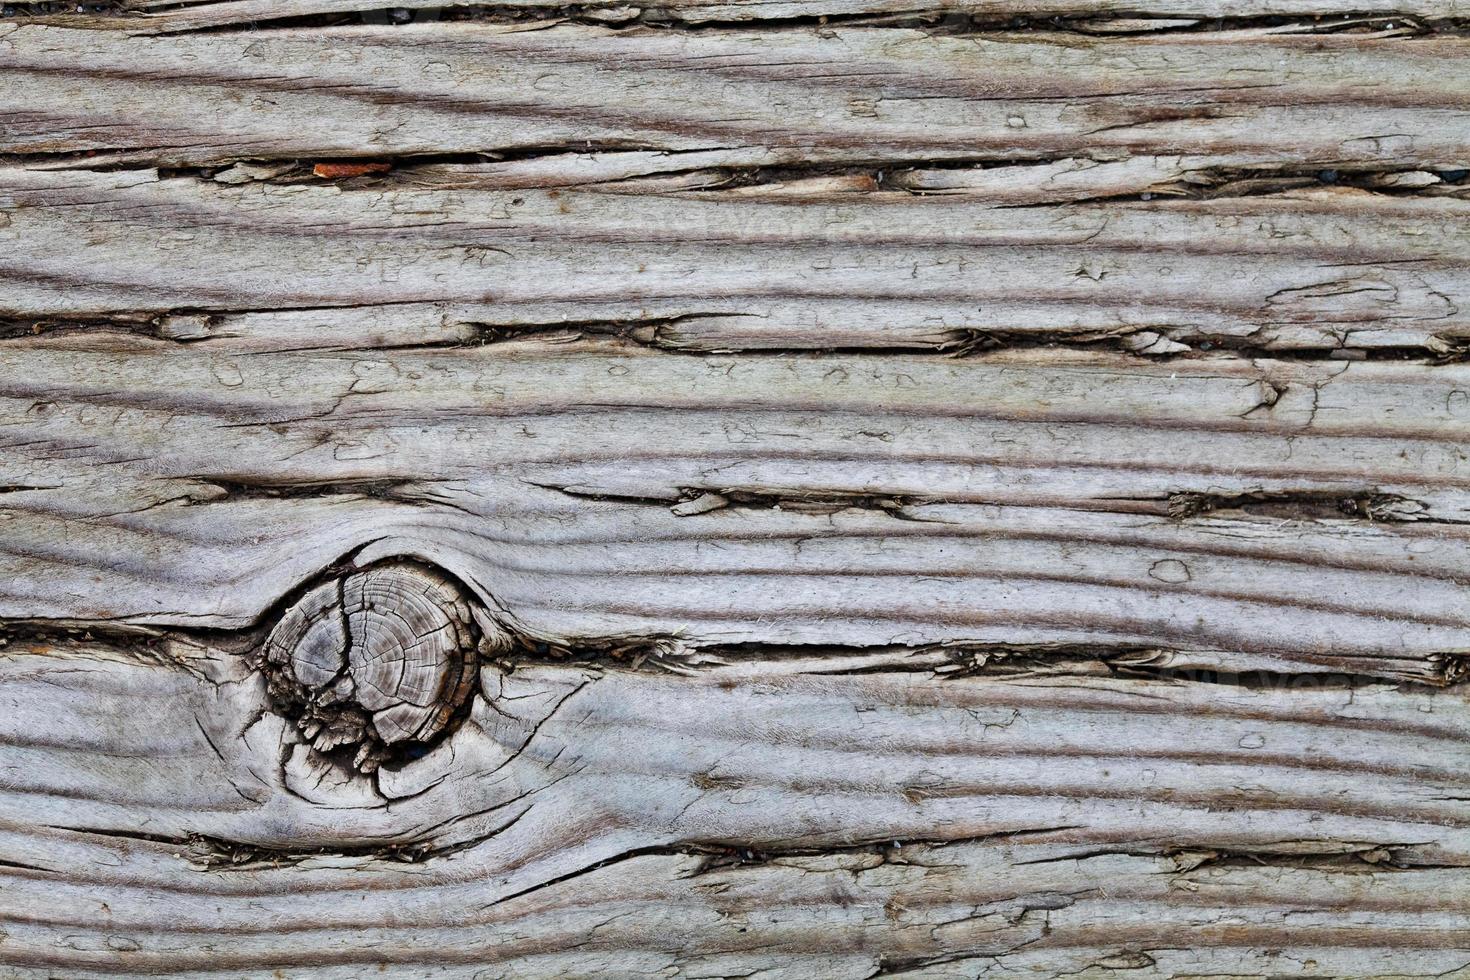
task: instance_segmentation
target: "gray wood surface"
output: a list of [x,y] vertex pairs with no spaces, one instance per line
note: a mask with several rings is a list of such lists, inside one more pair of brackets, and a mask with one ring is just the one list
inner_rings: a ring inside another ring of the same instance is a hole
[[1470,484],[1466,453],[1470,395],[1470,84],[1459,4],[1334,7],[1295,1],[923,5],[847,0],[526,9],[229,0],[18,11],[0,38],[0,977],[1470,977]]
[[9,116],[0,150],[45,158],[89,151],[181,166],[250,157],[364,156],[574,149],[734,150],[752,165],[847,161],[885,165],[1167,154],[1218,157],[1222,166],[1449,166],[1466,164],[1466,40],[1454,33],[1408,38],[1241,29],[1141,36],[984,32],[955,36],[898,28],[680,31],[605,28],[580,24],[452,22],[382,26],[370,24],[121,37],[119,30],[70,28],[64,23],[15,25],[0,43],[9,92],[35,109]]
[[1073,662],[1070,672],[937,678],[915,663],[889,673],[854,673],[877,665],[749,660],[683,674],[548,666],[482,674],[487,697],[448,742],[400,773],[348,778],[314,764],[236,655],[205,645],[153,646],[148,661],[106,643],[13,643],[0,675],[8,791],[0,801],[5,849],[6,962],[77,977],[142,973],[432,976],[767,972],[779,976],[894,974],[928,976],[1136,969],[1140,975],[1454,973],[1466,940],[1463,746],[1467,721],[1464,697],[1444,691],[1290,684],[1257,690],[1205,683],[1116,678]]
[[[151,170],[101,173],[14,169],[2,174],[8,283],[5,305],[16,317],[148,321],[161,314],[222,311],[225,334],[270,332],[283,347],[372,344],[361,335],[389,329],[407,343],[474,341],[507,331],[586,324],[679,350],[907,348],[953,352],[1002,340],[1091,342],[1155,355],[1239,347],[1268,349],[1418,348],[1421,354],[1459,350],[1470,332],[1470,201],[1388,196],[1355,189],[1298,190],[1262,198],[1007,206],[988,200],[879,191],[764,200],[736,192],[654,193],[569,188],[494,190],[214,184],[191,177],[160,178]],[[160,324],[186,340],[202,339],[211,327],[182,320]],[[79,264],[75,233],[88,228],[87,258],[109,271]]]

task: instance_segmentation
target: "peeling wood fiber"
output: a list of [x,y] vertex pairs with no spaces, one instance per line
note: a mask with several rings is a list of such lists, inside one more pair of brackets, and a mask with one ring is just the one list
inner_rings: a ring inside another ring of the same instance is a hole
[[1060,7],[968,0],[919,7],[882,0],[674,0],[658,8],[137,1],[90,11],[7,5],[0,35],[0,977],[906,977],[1470,976],[1470,476],[1470,77],[1461,3],[1368,4],[1343,14],[1317,0],[1082,0]]

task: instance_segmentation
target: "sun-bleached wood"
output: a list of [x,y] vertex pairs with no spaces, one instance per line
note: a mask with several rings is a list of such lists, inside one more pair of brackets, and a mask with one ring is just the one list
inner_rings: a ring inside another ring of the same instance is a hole
[[11,102],[35,107],[7,118],[0,152],[55,156],[91,152],[170,165],[261,158],[497,152],[598,147],[671,151],[736,151],[750,166],[836,162],[889,163],[1177,154],[1220,156],[1224,165],[1422,168],[1466,164],[1470,85],[1463,68],[1470,42],[1453,36],[1412,40],[1231,31],[1121,38],[1026,33],[935,36],[919,30],[857,29],[685,32],[468,22],[303,28],[140,37],[122,31],[12,24],[0,39],[0,66]]
[[[1142,0],[1078,0],[1053,30],[993,30],[950,14],[1011,15],[1010,0],[898,8],[887,0],[672,1],[661,11],[615,7],[421,12],[415,24],[353,1],[138,3],[147,16],[66,15],[0,25],[0,876],[0,977],[878,977],[1463,976],[1469,968],[1470,499],[1467,495],[1470,79],[1458,3],[1240,25],[1193,18],[1318,13],[1317,0]],[[836,25],[767,18],[877,15]]]
[[289,975],[346,976],[353,968],[405,977],[442,965],[456,976],[500,968],[516,976],[631,974],[656,966],[763,966],[783,975],[868,975],[876,969],[1001,957],[1005,966],[1051,972],[1104,960],[1159,977],[1203,966],[1291,974],[1452,971],[1470,947],[1463,889],[1470,842],[1463,759],[1469,719],[1459,693],[1295,684],[1257,690],[1192,682],[1068,675],[938,678],[923,671],[821,675],[762,661],[707,666],[685,675],[549,666],[487,671],[470,721],[427,757],[369,777],[321,769],[265,701],[264,684],[231,652],[170,640],[143,662],[124,646],[51,640],[14,643],[1,667],[0,810],[6,853],[0,908],[8,933],[0,961],[16,968],[216,974],[286,967]]
[[[423,558],[448,570],[525,631],[542,637],[669,635],[688,643],[1102,643],[1118,647],[1224,651],[1408,676],[1441,676],[1470,644],[1470,608],[1462,577],[1470,544],[1459,450],[1470,368],[1411,364],[1210,360],[1156,364],[1129,356],[1039,350],[957,360],[924,356],[683,357],[609,341],[346,353],[231,353],[124,335],[82,333],[3,344],[5,530],[0,613],[7,617],[238,628],[257,622],[273,602],[343,556]],[[1180,517],[1218,500],[1227,508],[1284,497],[1286,513]]]
[[1470,329],[1470,201],[1388,196],[1350,188],[1292,192],[1258,198],[996,208],[983,199],[881,192],[812,199],[753,199],[740,194],[635,194],[592,190],[340,189],[328,186],[219,185],[189,177],[162,179],[153,171],[63,172],[0,168],[0,275],[3,311],[20,320],[169,317],[159,330],[188,341],[212,335],[207,316],[221,310],[225,334],[275,331],[283,346],[362,346],[361,334],[382,328],[398,344],[419,328],[426,343],[494,335],[494,331],[602,322],[659,346],[690,350],[861,347],[961,349],[988,335],[1111,341],[1155,354],[1244,343],[1264,349],[1418,347],[1436,351],[1456,349]]

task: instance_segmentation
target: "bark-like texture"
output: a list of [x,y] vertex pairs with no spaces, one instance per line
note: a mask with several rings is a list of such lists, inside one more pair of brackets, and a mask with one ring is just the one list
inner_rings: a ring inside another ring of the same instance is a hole
[[1332,11],[1304,0],[1240,0],[1067,5],[1045,31],[996,28],[1015,5],[826,0],[738,4],[680,0],[657,10],[424,8],[415,21],[369,4],[232,0],[173,7],[142,2],[64,16],[37,4],[0,29],[0,795],[0,977],[899,977],[1470,976],[1470,527],[1466,461],[1470,320],[1470,78],[1457,5],[1423,4],[1295,23],[1262,17]]

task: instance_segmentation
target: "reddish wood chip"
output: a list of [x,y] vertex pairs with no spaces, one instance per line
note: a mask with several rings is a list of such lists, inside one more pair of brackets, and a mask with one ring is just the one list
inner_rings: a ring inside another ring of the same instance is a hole
[[391,170],[391,164],[383,162],[365,162],[361,163],[347,162],[324,162],[316,164],[313,168],[313,173],[319,177],[329,179],[336,179],[359,176],[376,173],[383,173]]

